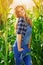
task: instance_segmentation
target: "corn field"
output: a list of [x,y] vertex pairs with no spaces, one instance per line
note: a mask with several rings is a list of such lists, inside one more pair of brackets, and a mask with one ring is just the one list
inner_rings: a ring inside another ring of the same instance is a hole
[[[8,3],[8,0],[4,1],[4,3],[3,3],[3,0],[0,0],[0,65],[15,65],[14,55],[12,50],[13,50],[12,47],[13,47],[14,42],[16,40],[16,33],[15,33],[15,23],[16,23],[16,17],[14,16],[14,14],[12,14],[12,16],[10,18],[8,18],[8,15],[11,14],[9,13],[10,12],[10,9],[9,6],[12,3],[12,0],[9,0],[9,3]],[[33,65],[42,65],[43,64],[43,4],[42,4],[43,0],[40,1],[40,0],[38,0],[39,2],[36,2],[36,0],[33,0],[35,4],[35,7],[33,7],[33,11],[32,12],[28,10],[26,12],[28,15],[32,19],[32,41],[31,41],[31,53],[30,53],[32,58]],[[5,6],[5,5],[7,5]],[[6,4],[5,4],[6,3]]]

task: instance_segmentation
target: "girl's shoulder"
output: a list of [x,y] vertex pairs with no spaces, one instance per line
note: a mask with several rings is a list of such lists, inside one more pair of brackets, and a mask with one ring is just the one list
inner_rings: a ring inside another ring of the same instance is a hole
[[23,17],[19,17],[21,18],[18,18],[18,24],[23,26],[26,27],[28,26],[28,24],[24,18]]
[[23,17],[21,17],[18,19],[18,23],[20,21],[21,23],[25,23],[23,24],[27,26],[29,25]]
[[18,18],[18,22],[24,22],[24,18],[23,17],[19,17],[21,18]]
[[25,25],[24,19],[21,17],[19,18],[18,19],[18,24],[23,25],[21,26]]

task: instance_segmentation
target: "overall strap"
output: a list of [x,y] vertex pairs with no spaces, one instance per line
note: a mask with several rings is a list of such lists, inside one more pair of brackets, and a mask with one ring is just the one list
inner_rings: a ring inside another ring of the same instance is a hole
[[32,34],[32,29],[28,24],[27,29],[27,30],[23,39],[22,44],[26,45],[27,44],[30,42],[30,38]]

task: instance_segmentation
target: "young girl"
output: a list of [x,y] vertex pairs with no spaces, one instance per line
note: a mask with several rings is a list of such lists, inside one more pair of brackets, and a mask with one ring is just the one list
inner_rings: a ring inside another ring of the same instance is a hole
[[30,54],[28,54],[30,51],[30,43],[31,39],[32,27],[32,21],[27,17],[25,8],[24,7],[20,5],[21,6],[17,6],[15,9],[16,16],[18,19],[16,26],[16,31],[17,37],[15,42],[14,43],[13,48],[14,56],[16,63],[16,65],[22,65],[23,63],[23,61],[25,65],[32,65],[32,61],[31,63],[32,60]]

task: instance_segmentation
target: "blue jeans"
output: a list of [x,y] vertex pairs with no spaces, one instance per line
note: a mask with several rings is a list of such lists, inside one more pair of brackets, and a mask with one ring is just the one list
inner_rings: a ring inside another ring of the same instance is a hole
[[[15,60],[16,61],[16,65],[22,65],[24,63],[25,65],[32,65],[32,62],[31,62],[32,60],[30,54],[27,54],[28,53],[30,52],[30,49],[28,48],[28,42],[29,42],[29,35],[31,35],[31,28],[28,25],[27,30],[22,42],[22,45],[21,46],[24,50],[23,51],[18,51],[18,47],[17,47],[17,40],[15,41],[13,46],[14,57],[16,60]],[[27,54],[27,55],[26,54]]]

